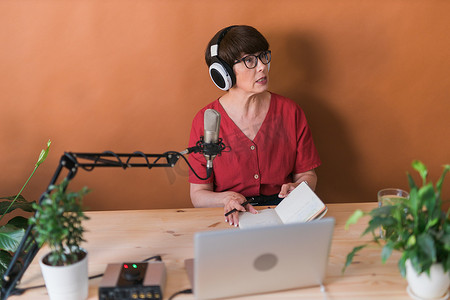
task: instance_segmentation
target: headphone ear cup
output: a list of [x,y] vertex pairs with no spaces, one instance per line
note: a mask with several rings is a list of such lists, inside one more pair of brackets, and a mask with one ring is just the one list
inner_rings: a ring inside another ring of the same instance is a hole
[[233,70],[229,67],[230,66],[217,57],[214,57],[213,62],[209,68],[209,74],[212,80],[217,87],[222,90],[226,91],[230,89],[235,83],[235,76]]

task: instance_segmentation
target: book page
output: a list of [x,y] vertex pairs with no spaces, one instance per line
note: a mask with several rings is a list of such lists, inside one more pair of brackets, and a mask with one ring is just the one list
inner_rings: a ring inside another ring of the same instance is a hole
[[323,216],[327,209],[325,205],[310,188],[305,182],[303,182],[292,191],[286,198],[282,200],[278,206],[275,209],[280,219],[285,223],[304,222],[309,221],[313,219],[318,216]]
[[249,212],[239,212],[239,226],[241,229],[246,228],[258,227],[263,226],[274,225],[283,223],[279,217],[274,209],[265,209],[261,210],[260,209],[258,214],[253,214]]

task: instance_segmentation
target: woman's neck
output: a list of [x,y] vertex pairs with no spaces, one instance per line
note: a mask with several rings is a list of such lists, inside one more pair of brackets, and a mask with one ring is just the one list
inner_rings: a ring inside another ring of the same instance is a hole
[[270,102],[270,92],[265,92],[257,94],[248,95],[231,90],[229,92],[220,98],[220,102],[229,115],[238,116],[244,119],[255,119],[259,118],[263,114],[265,118],[265,116],[267,113]]
[[253,141],[262,125],[266,117],[270,107],[270,103],[271,93],[266,92],[248,97],[236,97],[236,93],[228,93],[219,99],[219,101],[229,117],[235,124],[249,139]]

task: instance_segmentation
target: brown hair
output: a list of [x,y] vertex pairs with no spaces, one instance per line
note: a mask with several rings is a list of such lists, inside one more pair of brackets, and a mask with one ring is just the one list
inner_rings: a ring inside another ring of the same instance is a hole
[[[245,25],[238,25],[229,29],[220,42],[218,56],[231,67],[233,66],[235,60],[240,59],[243,54],[251,54],[268,50],[269,48],[269,43],[261,33],[253,27]],[[211,66],[212,60],[210,50],[212,44],[217,42],[217,34],[223,30],[222,28],[208,43],[205,53],[205,60],[208,66]]]

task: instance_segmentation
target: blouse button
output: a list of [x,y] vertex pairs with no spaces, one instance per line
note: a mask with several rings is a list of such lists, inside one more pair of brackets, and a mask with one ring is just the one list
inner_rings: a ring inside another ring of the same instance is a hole
[[255,150],[255,146],[253,145],[251,145],[250,148],[251,150]]
[[256,173],[254,176],[255,179],[258,179],[259,177],[258,173],[257,175]]

